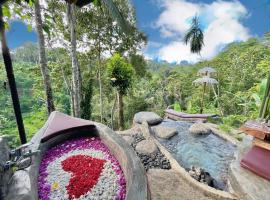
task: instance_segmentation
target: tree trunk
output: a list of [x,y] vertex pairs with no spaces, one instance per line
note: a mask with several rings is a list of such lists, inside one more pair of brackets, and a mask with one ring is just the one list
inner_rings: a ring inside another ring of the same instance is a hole
[[75,4],[66,4],[68,5],[68,9],[67,16],[68,14],[70,32],[71,40],[71,48],[72,68],[72,77],[73,93],[72,91],[74,102],[74,111],[75,117],[80,117],[81,113],[80,107],[81,97],[81,84],[80,73],[79,64],[77,58],[77,52],[76,25]]
[[45,48],[45,41],[43,31],[43,26],[42,22],[40,5],[39,0],[36,0],[35,3],[35,19],[38,36],[39,40],[38,39],[39,47],[39,59],[41,71],[43,79],[46,97],[47,105],[47,109],[49,114],[55,110],[55,106],[54,105],[52,88],[51,83],[50,73],[48,68],[47,63]]
[[114,129],[114,114],[117,100],[117,96],[116,94],[115,98],[111,111],[111,129],[115,130]]
[[102,85],[101,74],[101,70],[100,61],[99,63],[99,67],[98,72],[99,70],[98,75],[99,86],[100,104],[100,113],[101,123],[103,123],[103,100],[102,91],[103,93],[102,89]]
[[99,85],[100,101],[100,111],[101,123],[103,123],[103,98],[102,91],[103,93],[102,87],[101,72],[101,55],[100,40],[99,42],[98,57],[98,77]]
[[204,83],[203,86],[203,90],[201,102],[200,114],[204,113],[203,112],[204,102],[204,98],[206,87],[206,83]]
[[98,23],[98,28],[97,26],[98,32],[98,37],[97,41],[98,41],[97,47],[98,53],[98,75],[99,89],[100,105],[100,113],[101,123],[103,123],[103,112],[104,114],[103,107],[103,92],[102,87],[101,70],[101,42],[100,27],[100,23]]
[[13,107],[15,115],[19,133],[21,143],[24,144],[27,142],[25,132],[22,116],[21,111],[19,99],[15,80],[13,69],[12,62],[9,49],[7,45],[5,33],[5,28],[3,18],[2,6],[0,6],[0,34],[2,49],[2,54],[6,71],[10,89],[13,105]]
[[124,129],[124,114],[123,110],[124,111],[123,96],[121,93],[122,92],[117,92],[118,98],[118,104],[119,110],[118,123],[119,129],[120,131]]
[[63,79],[67,90],[69,95],[70,95],[69,101],[70,101],[71,112],[69,113],[72,113],[74,117],[73,109],[74,110],[73,98],[72,93],[71,85],[67,78],[63,67],[61,65],[61,70]]

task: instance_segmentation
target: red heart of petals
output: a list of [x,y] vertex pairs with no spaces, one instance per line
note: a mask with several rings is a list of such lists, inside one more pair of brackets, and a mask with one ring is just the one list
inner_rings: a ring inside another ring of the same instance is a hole
[[67,192],[68,190],[69,199],[78,198],[82,195],[86,194],[89,191],[95,186],[98,181],[99,178],[103,168],[105,161],[100,159],[94,158],[90,156],[82,155],[74,155],[76,156],[72,156],[61,162],[63,170],[64,170],[73,174],[72,175],[68,185],[66,186]]

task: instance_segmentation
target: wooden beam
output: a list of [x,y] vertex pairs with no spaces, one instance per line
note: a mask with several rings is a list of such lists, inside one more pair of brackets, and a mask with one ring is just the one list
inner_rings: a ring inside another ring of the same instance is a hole
[[270,142],[265,140],[261,140],[256,138],[253,140],[253,145],[256,146],[258,146],[262,148],[266,149],[270,151]]

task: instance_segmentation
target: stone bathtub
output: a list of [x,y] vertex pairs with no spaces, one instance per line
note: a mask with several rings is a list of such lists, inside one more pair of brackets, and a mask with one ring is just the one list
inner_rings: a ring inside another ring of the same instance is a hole
[[40,165],[43,161],[42,159],[48,155],[45,153],[68,141],[80,141],[82,137],[95,140],[92,142],[97,142],[101,141],[103,146],[107,148],[110,153],[119,164],[124,175],[126,184],[125,189],[125,199],[132,200],[143,199],[149,199],[148,194],[147,182],[144,169],[134,152],[130,147],[123,139],[110,129],[104,125],[89,121],[71,117],[59,112],[53,112],[42,129],[35,135],[30,142],[30,149],[34,151],[36,150],[40,150],[40,154],[33,156],[32,165],[26,169],[15,172],[10,181],[7,195],[5,199],[15,200],[34,200],[39,199],[39,188],[38,181],[40,181],[39,175]]

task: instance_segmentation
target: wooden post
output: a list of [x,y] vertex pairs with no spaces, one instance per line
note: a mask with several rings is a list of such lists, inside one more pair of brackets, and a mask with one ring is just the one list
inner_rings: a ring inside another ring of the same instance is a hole
[[7,45],[5,33],[5,28],[3,18],[2,6],[0,6],[0,33],[2,48],[2,54],[4,61],[6,71],[10,89],[13,105],[13,107],[15,115],[19,133],[21,143],[24,144],[27,142],[25,132],[22,116],[21,111],[19,99],[15,80],[13,69],[12,62],[9,49]]

